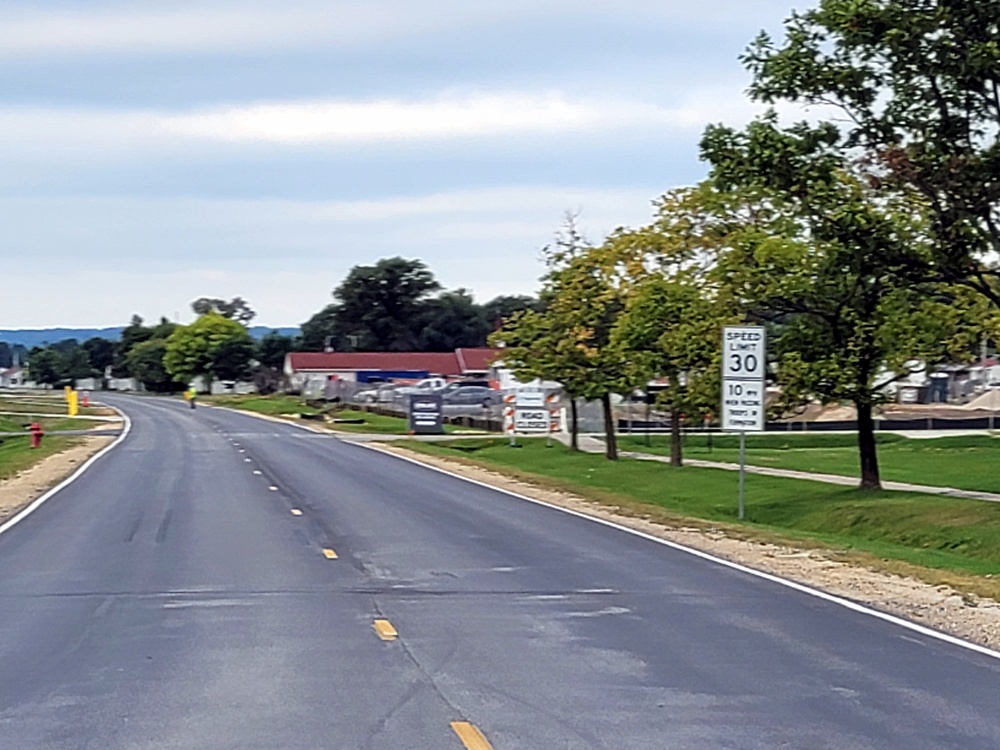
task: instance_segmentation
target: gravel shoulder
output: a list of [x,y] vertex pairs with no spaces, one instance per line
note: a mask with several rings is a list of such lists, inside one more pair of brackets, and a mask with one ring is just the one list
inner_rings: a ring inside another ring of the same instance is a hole
[[[88,459],[113,441],[115,437],[98,437],[82,437],[77,444],[65,451],[48,457],[12,477],[0,481],[0,524],[12,517],[49,489],[55,486],[71,474]],[[101,427],[121,427],[123,423],[107,423]]]
[[1000,649],[1000,603],[992,599],[961,591],[949,585],[937,585],[906,576],[892,574],[840,559],[834,551],[799,548],[738,538],[712,527],[674,526],[568,493],[543,487],[466,463],[410,451],[395,445],[371,443],[369,447],[396,454],[541,501],[615,523],[842,597],[984,646]]

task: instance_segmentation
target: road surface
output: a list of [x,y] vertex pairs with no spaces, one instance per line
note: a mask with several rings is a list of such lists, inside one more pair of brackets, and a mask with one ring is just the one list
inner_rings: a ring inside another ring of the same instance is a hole
[[727,748],[994,750],[1000,746],[1000,661],[627,533],[456,479],[337,439],[219,409],[189,409],[177,401],[108,397],[132,417],[130,434],[78,480],[0,537],[0,749],[228,749],[501,750]]

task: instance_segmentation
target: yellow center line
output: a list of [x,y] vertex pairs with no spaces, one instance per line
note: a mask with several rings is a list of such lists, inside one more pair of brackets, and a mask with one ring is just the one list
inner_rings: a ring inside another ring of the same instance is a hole
[[468,722],[451,722],[451,727],[468,750],[492,750],[492,746],[476,726]]
[[304,514],[303,513],[300,509],[296,508],[292,508],[290,512],[291,512],[292,515],[298,516],[302,516]]
[[385,619],[376,619],[373,623],[373,628],[380,639],[384,641],[390,641],[394,640],[398,637],[398,633],[391,623]]
[[329,548],[324,548],[321,553],[328,559],[337,559],[337,553],[333,549]]

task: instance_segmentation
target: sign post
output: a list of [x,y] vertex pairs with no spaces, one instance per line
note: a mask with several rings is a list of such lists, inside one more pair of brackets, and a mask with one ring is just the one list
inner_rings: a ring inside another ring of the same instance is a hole
[[764,401],[766,370],[766,332],[762,326],[725,326],[723,334],[722,411],[722,430],[740,432],[739,471],[739,503],[738,518],[744,520],[745,454],[745,438],[747,432],[762,432],[764,428]]

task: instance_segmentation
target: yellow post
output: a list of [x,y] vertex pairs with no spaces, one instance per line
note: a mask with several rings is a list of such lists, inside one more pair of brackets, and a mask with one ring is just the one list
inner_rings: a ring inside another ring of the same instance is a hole
[[68,394],[68,412],[69,416],[74,417],[78,415],[79,410],[78,393],[74,390],[71,389]]
[[71,390],[73,390],[71,386],[67,385],[64,388],[64,398],[68,404],[69,403]]

